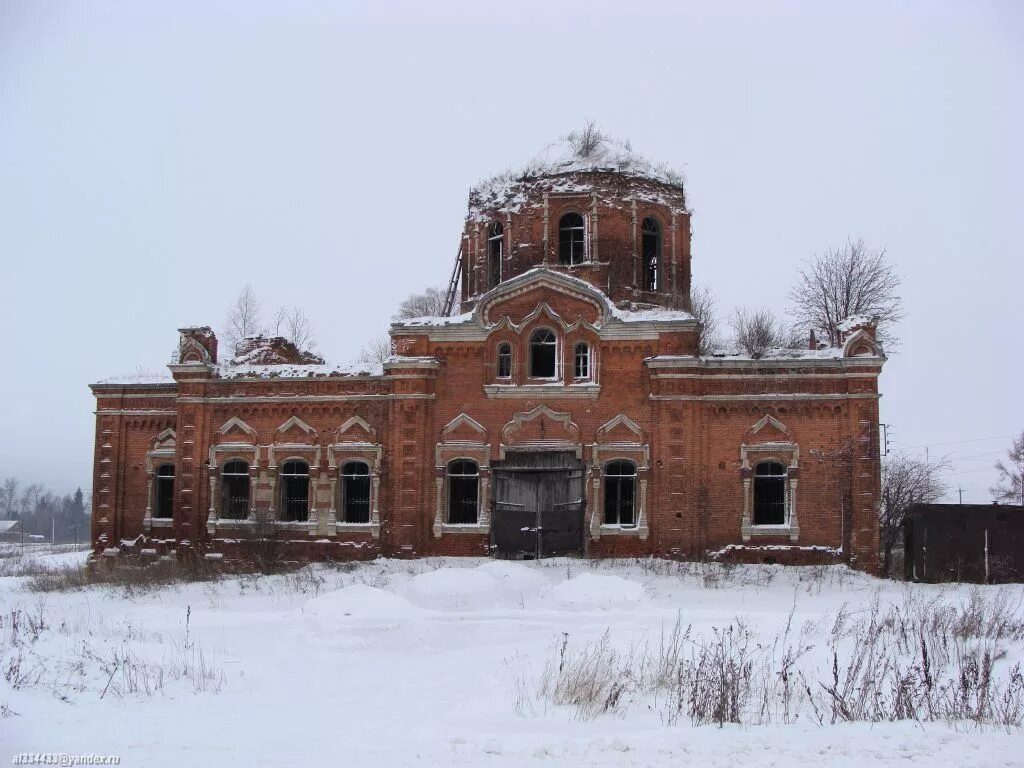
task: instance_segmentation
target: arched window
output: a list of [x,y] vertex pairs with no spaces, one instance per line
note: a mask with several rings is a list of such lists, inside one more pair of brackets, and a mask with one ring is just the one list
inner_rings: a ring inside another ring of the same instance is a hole
[[644,282],[643,289],[649,291],[657,291],[659,287],[662,245],[660,224],[654,219],[649,217],[642,221],[642,258],[644,270]]
[[165,464],[158,467],[156,474],[155,502],[154,518],[171,519],[173,515],[174,485],[175,467],[171,464]]
[[371,483],[368,463],[358,461],[352,461],[347,463],[342,467],[341,502],[340,507],[342,514],[342,521],[346,523],[370,523],[370,503]]
[[585,380],[589,379],[591,374],[590,353],[590,347],[585,342],[580,342],[575,345],[574,356],[574,378],[577,380]]
[[787,469],[782,463],[775,461],[764,461],[756,464],[754,476],[754,525],[784,525],[786,521],[786,491]]
[[559,223],[559,260],[561,264],[572,265],[581,263],[585,261],[585,227],[583,217],[578,213],[572,212],[562,216]]
[[479,477],[478,465],[474,462],[469,460],[454,460],[449,463],[447,468],[448,490],[448,524],[478,524],[478,499]]
[[498,285],[502,279],[502,260],[504,240],[503,227],[501,223],[496,221],[490,227],[488,233],[488,287],[492,288]]
[[230,519],[244,519],[248,517],[249,509],[250,485],[249,465],[245,461],[239,460],[231,460],[224,463],[221,473],[221,504],[220,517]]
[[505,379],[511,378],[512,372],[512,349],[509,343],[503,342],[498,345],[497,354],[497,366],[496,373],[497,377]]
[[299,460],[289,460],[282,464],[279,474],[281,507],[280,511],[282,520],[288,522],[302,522],[308,520],[309,502],[309,466],[306,462]]
[[542,328],[533,332],[530,339],[530,366],[529,375],[533,378],[543,378],[552,379],[556,377],[557,365],[557,342],[554,334],[550,329]]
[[608,463],[605,467],[604,474],[605,504],[605,524],[629,527],[636,526],[635,507],[636,467],[631,461],[617,460]]

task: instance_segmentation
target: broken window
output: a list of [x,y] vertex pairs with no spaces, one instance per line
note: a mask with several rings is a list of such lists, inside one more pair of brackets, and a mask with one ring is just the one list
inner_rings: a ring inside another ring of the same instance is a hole
[[631,462],[623,460],[611,461],[605,466],[604,475],[605,501],[605,517],[604,524],[627,527],[635,526],[636,522],[634,505],[635,495],[636,471],[635,465]]
[[468,460],[454,460],[448,464],[448,524],[478,524],[478,493],[479,477],[478,466],[475,462]]
[[309,466],[306,462],[298,460],[291,460],[283,463],[279,473],[281,508],[281,520],[287,522],[303,522],[308,519],[309,501]]
[[786,521],[786,504],[785,500],[787,472],[786,468],[782,463],[775,461],[764,461],[756,465],[754,476],[754,508],[753,525],[784,525]]
[[154,518],[171,519],[173,515],[174,483],[175,467],[170,464],[160,465],[156,472],[155,505]]
[[497,356],[497,378],[511,378],[512,372],[512,352],[510,343],[502,343],[498,345]]
[[572,212],[562,216],[559,223],[559,260],[561,264],[572,265],[579,264],[585,261],[585,227],[583,217],[578,213]]
[[574,378],[577,380],[586,380],[590,378],[590,347],[585,343],[581,342],[576,344],[574,355]]
[[557,344],[555,334],[550,329],[537,329],[532,335],[530,341],[530,377],[535,378],[546,378],[551,379],[556,377]]
[[343,466],[341,475],[342,479],[341,498],[342,521],[346,523],[370,523],[370,503],[371,483],[369,467],[365,462],[353,461],[347,463]]
[[643,220],[642,227],[642,256],[644,271],[644,282],[643,289],[649,291],[657,291],[659,287],[659,277],[662,245],[660,225],[655,219],[648,217]]
[[488,287],[492,288],[496,286],[501,282],[502,276],[502,260],[504,240],[503,227],[500,222],[494,222],[489,229],[488,236]]
[[229,460],[223,465],[221,475],[221,504],[220,517],[230,519],[244,519],[248,517],[249,509],[250,485],[249,465],[245,461],[239,460]]

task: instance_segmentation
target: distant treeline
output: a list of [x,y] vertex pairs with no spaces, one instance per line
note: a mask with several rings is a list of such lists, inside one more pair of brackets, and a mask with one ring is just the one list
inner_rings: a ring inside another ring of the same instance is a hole
[[6,478],[0,488],[0,520],[20,520],[25,537],[32,535],[43,535],[46,539],[61,543],[89,540],[89,510],[92,500],[85,496],[81,488],[71,494],[59,495],[48,490],[41,484],[35,483],[23,486],[17,478]]

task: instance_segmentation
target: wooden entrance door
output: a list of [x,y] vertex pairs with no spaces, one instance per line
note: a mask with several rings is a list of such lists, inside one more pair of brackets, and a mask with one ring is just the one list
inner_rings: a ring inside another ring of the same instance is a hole
[[583,547],[584,491],[584,465],[573,453],[561,452],[510,453],[504,462],[492,466],[494,478],[493,541],[495,551],[501,556],[534,558],[579,553]]

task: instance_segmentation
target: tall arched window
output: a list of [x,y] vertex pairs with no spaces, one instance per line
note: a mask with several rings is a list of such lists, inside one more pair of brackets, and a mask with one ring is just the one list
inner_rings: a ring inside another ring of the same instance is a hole
[[468,460],[453,460],[448,465],[447,469],[448,491],[448,524],[477,524],[478,520],[479,473],[478,466],[475,462]]
[[154,518],[171,519],[173,515],[174,485],[175,467],[171,463],[159,466],[156,473],[155,502]]
[[577,380],[587,380],[591,378],[590,346],[584,342],[580,342],[575,345],[574,354],[574,378]]
[[503,225],[496,221],[490,227],[488,231],[488,287],[492,288],[498,285],[502,279],[502,261],[504,240]]
[[230,519],[244,519],[249,516],[250,484],[249,465],[243,460],[231,460],[224,463],[221,473],[221,504],[220,517]]
[[282,520],[288,522],[302,522],[308,520],[309,504],[309,466],[306,462],[299,460],[290,460],[283,463],[279,475],[281,507],[280,511]]
[[571,212],[562,216],[559,223],[559,260],[561,264],[572,265],[581,263],[585,261],[585,226],[583,217],[579,213]]
[[497,361],[496,372],[497,378],[507,379],[512,377],[512,349],[510,343],[504,342],[498,345],[497,352]]
[[357,461],[346,462],[342,468],[341,501],[340,507],[342,514],[342,521],[346,523],[370,523],[370,504],[371,485],[369,467],[365,462]]
[[644,290],[656,292],[659,288],[659,279],[660,275],[662,243],[660,226],[654,218],[647,217],[642,221],[642,256],[644,271]]
[[631,527],[636,525],[635,506],[636,467],[631,461],[617,460],[608,463],[605,467],[604,474],[605,504],[605,524]]
[[754,508],[753,525],[784,525],[786,521],[786,491],[787,469],[782,463],[775,461],[763,461],[756,465],[754,475]]
[[556,377],[557,367],[557,343],[555,335],[550,329],[542,328],[533,332],[530,339],[530,360],[529,375],[533,378],[545,378],[552,379]]

